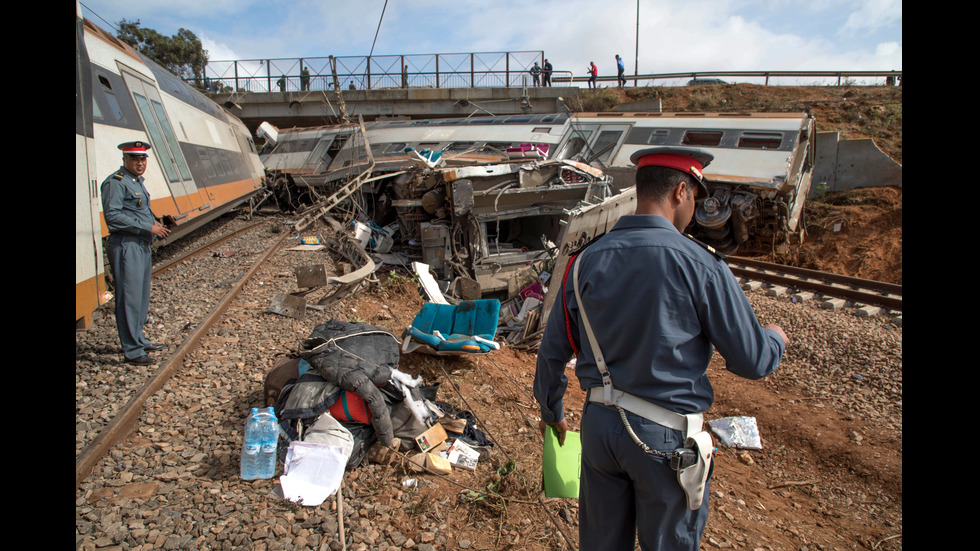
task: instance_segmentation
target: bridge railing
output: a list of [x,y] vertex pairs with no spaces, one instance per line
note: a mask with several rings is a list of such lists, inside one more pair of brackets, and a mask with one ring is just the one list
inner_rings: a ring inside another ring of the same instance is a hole
[[209,61],[205,69],[205,77],[197,84],[210,91],[243,91],[252,92],[356,89],[413,88],[518,87],[523,85],[525,76],[530,83],[529,72],[535,61],[543,67],[544,55],[543,51],[519,51],[515,52],[499,52],[333,57]]
[[[544,51],[510,52],[467,53],[297,58],[225,61],[210,61],[205,69],[205,78],[191,82],[211,92],[253,92],[352,89],[508,87],[518,87],[532,84],[530,70],[536,60],[543,67]],[[691,80],[726,78],[736,81],[769,85],[790,79],[798,84],[802,78],[811,84],[839,85],[852,83],[857,79],[871,79],[872,83],[892,84],[901,83],[902,71],[873,71],[707,71],[626,75],[627,82],[635,86],[682,85]],[[553,72],[552,83],[558,86],[586,86],[589,79],[584,73],[557,69]],[[617,76],[601,74],[596,80],[601,83],[617,82]]]

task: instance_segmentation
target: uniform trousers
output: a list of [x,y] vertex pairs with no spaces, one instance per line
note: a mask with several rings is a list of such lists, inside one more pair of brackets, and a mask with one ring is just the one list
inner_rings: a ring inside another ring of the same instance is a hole
[[152,343],[144,336],[143,327],[147,320],[151,287],[152,257],[151,245],[141,238],[123,233],[112,233],[107,240],[108,255],[115,285],[115,313],[117,329],[124,356],[129,360],[145,355],[144,347]]
[[[710,489],[710,473],[700,510],[688,510],[686,496],[677,479],[677,473],[669,467],[669,458],[646,453],[630,436],[623,423],[617,408],[587,401],[582,420],[582,460],[580,490],[580,546],[583,551],[633,551],[635,538],[643,551],[698,551],[708,515],[708,497]],[[635,434],[652,449],[669,454],[684,444],[683,433],[663,426],[626,411],[627,418]]]

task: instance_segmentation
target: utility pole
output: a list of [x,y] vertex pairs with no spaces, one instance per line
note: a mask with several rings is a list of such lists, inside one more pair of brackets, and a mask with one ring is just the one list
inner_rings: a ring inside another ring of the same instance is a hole
[[638,65],[638,47],[639,25],[639,0],[637,0],[636,17],[636,34],[635,45],[634,64],[635,62],[634,71],[634,87],[637,87]]

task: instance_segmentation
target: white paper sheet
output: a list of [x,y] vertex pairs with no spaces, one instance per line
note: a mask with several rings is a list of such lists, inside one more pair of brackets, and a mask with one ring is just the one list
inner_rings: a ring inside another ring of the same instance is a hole
[[348,458],[341,447],[298,441],[290,442],[285,461],[284,473],[280,478],[280,484],[285,498],[304,506],[318,506],[339,489]]

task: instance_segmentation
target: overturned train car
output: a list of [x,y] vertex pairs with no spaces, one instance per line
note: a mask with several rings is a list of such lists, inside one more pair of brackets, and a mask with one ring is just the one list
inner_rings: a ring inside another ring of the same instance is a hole
[[[709,151],[716,158],[705,170],[710,192],[699,204],[688,233],[728,254],[751,247],[767,250],[792,244],[804,236],[803,205],[810,187],[814,160],[815,124],[807,114],[765,113],[741,114],[703,113],[579,113],[373,122],[363,124],[363,132],[356,126],[330,126],[280,131],[274,129],[261,157],[271,177],[294,198],[317,189],[329,189],[370,167],[375,183],[366,189],[364,214],[373,215],[373,209],[391,206],[392,186],[381,175],[394,175],[427,162],[452,167],[545,160],[582,162],[600,169],[611,181],[613,193],[632,186],[635,169],[628,159],[634,151],[659,145],[697,147]],[[501,221],[511,219],[509,209],[500,212]],[[504,209],[519,208],[505,203]]]
[[152,144],[144,180],[154,213],[172,232],[163,244],[182,238],[206,223],[251,200],[265,189],[265,172],[248,129],[237,117],[124,43],[82,17],[76,6],[76,329],[90,326],[94,313],[108,298],[102,242],[108,233],[101,210],[100,183],[122,164],[119,143],[140,140]]

